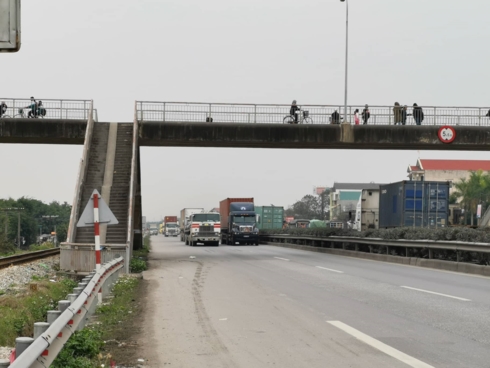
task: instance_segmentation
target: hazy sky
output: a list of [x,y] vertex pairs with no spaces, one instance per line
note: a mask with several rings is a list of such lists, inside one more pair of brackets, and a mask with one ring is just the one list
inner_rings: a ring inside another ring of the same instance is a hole
[[[0,97],[94,99],[100,121],[132,121],[134,100],[260,103],[289,103],[295,98],[299,104],[344,104],[345,4],[337,0],[171,0],[120,0],[50,1],[22,0],[22,48],[17,54],[0,54],[2,73]],[[349,0],[349,104],[392,105],[394,101],[409,105],[490,106],[489,69],[490,4],[489,0]],[[406,167],[418,158],[463,158],[490,159],[486,153],[427,151],[372,151],[170,148],[142,148],[143,211],[149,220],[157,220],[166,215],[176,215],[182,207],[216,207],[222,198],[236,196],[255,197],[258,205],[289,205],[312,191],[313,186],[331,185],[335,182],[392,182],[406,179]],[[0,145],[0,198],[28,196],[46,201],[55,200],[72,202],[82,146]],[[204,157],[214,163],[213,169],[199,164]]]

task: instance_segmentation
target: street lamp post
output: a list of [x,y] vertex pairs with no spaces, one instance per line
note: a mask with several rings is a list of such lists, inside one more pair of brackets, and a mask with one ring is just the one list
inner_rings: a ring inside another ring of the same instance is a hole
[[348,82],[348,0],[339,0],[342,2],[346,2],[346,41],[345,62],[345,86],[344,105],[344,123],[347,123],[347,104]]

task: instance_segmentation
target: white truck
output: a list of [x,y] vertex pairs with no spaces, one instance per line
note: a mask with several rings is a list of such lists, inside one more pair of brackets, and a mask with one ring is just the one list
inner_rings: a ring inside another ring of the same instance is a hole
[[184,238],[186,245],[195,246],[199,243],[206,245],[219,246],[221,231],[220,214],[215,212],[205,212],[201,213],[197,213],[190,215],[188,223],[185,229]]
[[181,210],[180,215],[179,221],[180,235],[180,240],[184,242],[185,241],[184,236],[184,232],[187,225],[190,217],[192,214],[199,213],[203,213],[205,209],[201,208],[185,208]]

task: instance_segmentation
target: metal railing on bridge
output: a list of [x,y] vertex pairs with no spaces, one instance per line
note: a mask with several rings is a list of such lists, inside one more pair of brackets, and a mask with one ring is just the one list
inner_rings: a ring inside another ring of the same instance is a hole
[[[136,101],[136,112],[139,121],[172,122],[203,122],[230,123],[267,123],[282,124],[289,113],[291,105],[287,104],[248,104],[214,103],[165,102]],[[422,125],[438,125],[490,126],[489,107],[448,107],[420,106],[423,108],[424,118]],[[339,105],[297,105],[307,112],[313,124],[330,124],[332,113],[338,111],[339,115],[343,117],[344,107]],[[370,117],[367,123],[369,125],[394,125],[394,106],[369,106]],[[361,116],[364,105],[353,105],[347,107],[348,122],[354,124],[354,114],[357,108],[359,112],[360,124],[364,124]],[[410,105],[407,109],[407,125],[416,125],[413,115],[413,109]]]
[[[88,118],[92,102],[91,100],[51,99],[36,99],[37,102],[42,101],[42,106],[45,110],[46,114],[41,117],[52,119],[68,119],[87,120]],[[30,117],[31,107],[32,103],[30,99],[14,98],[0,98],[0,101],[5,103],[7,105],[7,109],[1,118],[25,118]],[[97,113],[94,109],[94,120],[97,121]]]

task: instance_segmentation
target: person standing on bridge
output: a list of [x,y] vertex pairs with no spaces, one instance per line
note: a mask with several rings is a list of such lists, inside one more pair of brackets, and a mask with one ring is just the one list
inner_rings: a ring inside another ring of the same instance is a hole
[[300,107],[297,106],[297,101],[295,100],[293,100],[292,103],[290,110],[290,115],[294,117],[294,123],[297,124],[298,124],[298,116],[300,108]]
[[7,111],[8,107],[4,101],[2,101],[0,105],[0,117],[2,117]]
[[367,124],[370,117],[370,114],[369,107],[366,103],[365,107],[362,112],[361,117],[362,115],[363,125]]
[[404,105],[401,111],[401,124],[406,126],[407,116],[409,116],[412,114],[408,114],[407,107],[407,105]]
[[330,117],[331,124],[340,124],[340,115],[336,109],[331,115],[331,119]]
[[402,124],[402,109],[399,103],[397,102],[395,102],[393,110],[394,116],[394,121],[395,125]]
[[354,113],[354,119],[355,125],[359,125],[360,123],[359,113],[359,109],[356,109]]
[[416,123],[416,125],[421,125],[421,124],[424,119],[424,114],[422,108],[417,105],[417,103],[414,103],[413,106],[413,117]]

